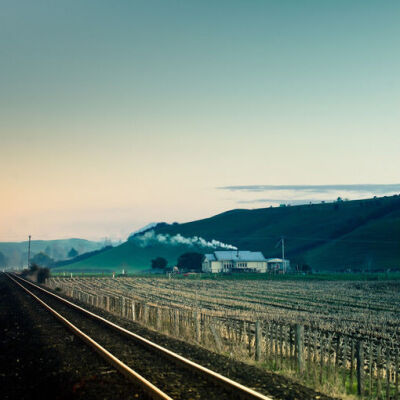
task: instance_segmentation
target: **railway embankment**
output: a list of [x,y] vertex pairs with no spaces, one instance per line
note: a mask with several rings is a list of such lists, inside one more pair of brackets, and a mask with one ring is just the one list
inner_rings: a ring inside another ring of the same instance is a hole
[[5,400],[42,399],[68,400],[73,399],[148,399],[137,387],[129,382],[112,367],[82,342],[76,338],[51,315],[12,282],[5,274],[0,274],[0,378],[1,398]]

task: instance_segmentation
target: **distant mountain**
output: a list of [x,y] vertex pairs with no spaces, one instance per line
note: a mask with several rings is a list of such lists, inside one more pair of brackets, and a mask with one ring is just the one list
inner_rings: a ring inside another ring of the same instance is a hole
[[281,256],[281,245],[276,246],[281,237],[285,238],[286,257],[291,260],[292,265],[308,264],[315,270],[326,271],[359,270],[400,269],[400,195],[372,199],[315,204],[258,209],[252,210],[240,209],[228,211],[213,217],[182,224],[158,224],[153,231],[160,240],[156,241],[152,240],[149,245],[131,240],[106,252],[69,266],[78,269],[110,269],[117,270],[123,267],[128,270],[148,269],[152,258],[159,256],[167,258],[170,265],[174,265],[178,256],[184,252],[196,250],[205,253],[214,249],[186,244],[182,241],[174,244],[164,239],[179,235],[184,238],[201,237],[208,241],[217,240],[237,247],[242,250],[261,251],[267,258]]
[[[104,242],[99,242],[76,238],[69,239],[49,240],[31,240],[31,257],[40,252],[45,252],[47,255],[56,260],[65,259],[68,257],[68,252],[73,248],[78,251],[79,254],[100,249],[105,246]],[[0,252],[6,256],[8,260],[8,266],[15,267],[27,266],[28,250],[28,241],[24,241],[22,242],[0,242]]]

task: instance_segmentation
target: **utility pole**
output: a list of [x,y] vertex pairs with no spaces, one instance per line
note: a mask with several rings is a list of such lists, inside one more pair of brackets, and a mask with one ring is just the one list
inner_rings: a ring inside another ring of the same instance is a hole
[[31,235],[29,235],[28,251],[28,269],[30,265],[30,257],[31,241]]
[[284,261],[285,257],[285,248],[284,239],[283,235],[281,239],[282,247],[282,258]]

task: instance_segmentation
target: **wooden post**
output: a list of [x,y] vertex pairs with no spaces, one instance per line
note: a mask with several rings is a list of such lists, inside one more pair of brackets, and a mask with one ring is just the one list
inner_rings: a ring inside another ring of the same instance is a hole
[[337,335],[336,347],[335,350],[334,369],[334,382],[336,383],[337,378],[339,361],[340,354],[340,337],[341,336]]
[[317,354],[317,333],[318,332],[314,331],[313,340],[313,362],[314,364],[313,369],[314,373],[313,376],[314,384],[318,383],[317,382],[317,363],[318,359]]
[[364,392],[364,353],[363,342],[358,340],[357,345],[357,393],[359,396],[363,396]]
[[269,327],[269,349],[270,359],[272,363],[274,353],[273,340],[273,324],[274,323],[270,322]]
[[377,380],[377,399],[380,400],[382,399],[382,395],[381,374],[381,365],[382,361],[381,354],[381,345],[382,344],[378,343],[377,348],[377,359],[376,363],[377,373],[376,372]]
[[280,356],[280,366],[282,369],[283,365],[283,325],[281,324],[279,328],[279,338]]
[[386,349],[386,400],[390,400],[390,354],[389,350],[390,350],[389,346],[387,346]]
[[180,330],[179,328],[180,320],[179,313],[178,309],[175,309],[174,314],[174,324],[175,334],[178,338]]
[[159,307],[157,307],[156,310],[156,327],[157,331],[161,331],[162,325],[162,309]]
[[320,340],[320,371],[319,380],[321,385],[323,382],[323,374],[325,358],[325,338],[323,334],[324,333],[321,333]]
[[142,319],[145,324],[147,324],[148,320],[148,307],[146,303],[143,303],[143,319]]
[[294,325],[291,330],[291,347],[292,363],[291,361],[292,368],[293,370],[297,370],[297,356],[296,337],[296,325]]
[[313,368],[311,368],[311,360],[312,362],[311,353],[312,346],[311,337],[311,331],[312,330],[308,329],[308,333],[307,350],[307,369],[310,376],[311,376],[311,372]]
[[343,389],[346,391],[347,370],[347,357],[348,349],[347,342],[348,344],[348,339],[345,335],[345,337],[343,337],[343,345],[342,356],[343,382]]
[[297,324],[296,327],[296,344],[297,362],[297,366],[300,373],[303,374],[304,372],[304,326],[302,325]]
[[135,305],[135,301],[133,299],[131,302],[132,316],[132,320],[135,321],[136,321]]
[[396,350],[395,359],[395,400],[398,400],[399,398],[399,349]]
[[369,358],[368,362],[369,376],[369,398],[372,398],[373,378],[373,344],[371,341],[369,344]]
[[210,327],[209,325],[210,331],[211,331],[214,338],[216,348],[218,352],[221,352],[222,350],[222,342],[220,337],[217,332],[213,323],[210,323]]
[[265,324],[266,335],[265,338],[265,353],[267,360],[269,357],[270,350],[269,347],[269,323]]
[[327,373],[326,375],[328,380],[330,378],[331,368],[331,350],[332,340],[332,336],[333,335],[329,334],[327,340],[327,354],[328,358],[327,359]]
[[261,352],[262,336],[261,325],[260,321],[256,321],[255,328],[255,359],[256,361],[260,361],[261,356]]
[[248,322],[247,331],[247,338],[248,354],[250,358],[252,354],[251,344],[252,342],[251,326],[251,322]]
[[351,350],[350,369],[350,393],[354,392],[353,391],[354,373],[354,368],[355,350],[355,346],[354,339],[352,339],[351,344]]
[[197,311],[195,311],[194,314],[195,333],[195,339],[197,343],[200,343],[201,341],[201,322],[199,317],[200,317]]

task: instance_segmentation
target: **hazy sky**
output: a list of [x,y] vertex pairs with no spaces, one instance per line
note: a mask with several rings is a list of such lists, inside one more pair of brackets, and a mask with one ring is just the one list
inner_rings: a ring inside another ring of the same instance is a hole
[[[400,1],[314,0],[172,1],[2,0],[0,10],[0,241],[23,240],[30,234],[36,239],[71,237],[122,237],[144,224],[154,221],[188,221],[238,207],[260,207],[282,201],[327,200],[340,196],[365,197],[375,193],[356,188],[304,192],[304,185],[400,184]],[[266,185],[262,190],[233,190],[232,186]],[[377,195],[400,192],[399,188],[388,187]],[[289,185],[285,191],[270,189],[275,185]]]

